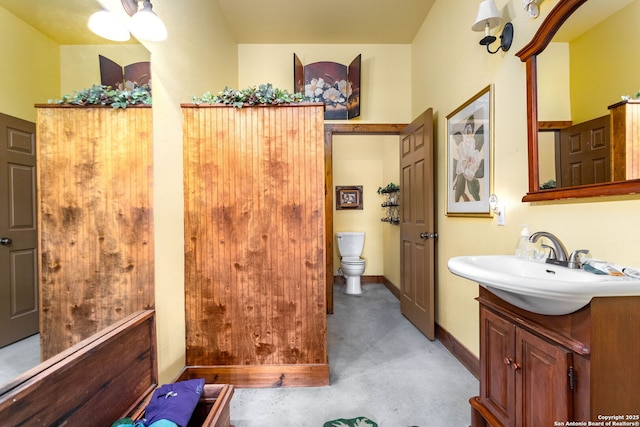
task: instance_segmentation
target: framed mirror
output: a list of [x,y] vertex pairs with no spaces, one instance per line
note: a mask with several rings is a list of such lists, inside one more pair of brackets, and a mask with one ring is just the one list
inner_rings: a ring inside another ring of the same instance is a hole
[[[598,159],[599,165],[592,167],[595,178],[574,180],[588,174],[577,168],[570,172],[563,165],[563,148],[577,146],[574,139],[562,140],[561,134],[570,135],[590,120],[599,119],[601,123],[610,123],[610,107],[621,102],[621,95],[634,95],[640,83],[632,74],[637,74],[637,61],[633,57],[634,47],[621,48],[615,44],[634,42],[638,36],[619,35],[618,31],[632,31],[638,25],[620,25],[621,20],[633,18],[640,7],[640,0],[560,0],[550,12],[530,42],[516,54],[526,64],[528,133],[528,191],[522,201],[540,201],[640,193],[640,179],[627,179],[610,165],[616,152],[611,147],[614,141],[603,141],[611,135],[610,128],[599,128],[596,141],[589,144],[597,146],[608,142],[607,154]],[[587,51],[599,56],[578,57],[579,51]],[[592,68],[598,71],[599,75],[590,74]],[[620,59],[610,56],[618,51]],[[557,99],[558,93],[564,93],[563,97]],[[549,98],[549,93],[553,93],[555,98]],[[588,133],[595,134],[592,128]]]
[[[5,54],[0,71],[2,78],[1,88],[0,113],[16,119],[15,123],[23,120],[35,126],[36,116],[35,104],[46,103],[48,98],[53,98],[101,83],[99,54],[118,61],[122,65],[143,61],[150,61],[150,54],[146,48],[134,39],[126,43],[110,42],[92,34],[87,27],[88,16],[103,7],[94,0],[37,0],[26,2],[19,0],[0,0],[0,46]],[[36,317],[35,330],[31,323],[28,328],[17,328],[11,324],[11,335],[0,327],[0,372],[0,386],[40,362],[40,339],[47,336],[48,324],[41,328]],[[3,299],[11,287],[20,282],[21,300],[17,303],[11,300],[14,307],[2,300],[2,320],[12,317],[20,319],[34,313],[33,306],[39,307],[38,298],[42,296],[38,289],[36,269],[22,260],[21,271],[29,280],[15,281],[7,275],[0,276],[0,293]],[[30,140],[26,137],[19,140],[20,161],[28,156]],[[33,176],[28,167],[20,163],[19,170],[27,177]],[[8,176],[7,161],[0,163],[0,174]],[[0,269],[9,264],[6,260],[10,251],[4,251]],[[21,228],[33,230],[23,224],[31,224],[21,217],[17,221]],[[33,293],[22,290],[27,282],[29,290],[36,289]],[[93,318],[88,315],[82,318],[91,323]],[[34,302],[32,306],[22,303],[29,299]],[[18,210],[20,216],[27,216],[23,210]],[[13,125],[20,135],[27,135]],[[34,248],[25,244],[22,248]],[[42,188],[46,188],[47,183],[42,183]],[[23,254],[21,260],[28,257]]]

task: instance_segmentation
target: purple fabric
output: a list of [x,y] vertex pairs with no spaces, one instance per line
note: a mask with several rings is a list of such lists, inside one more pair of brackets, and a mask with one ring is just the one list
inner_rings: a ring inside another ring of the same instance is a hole
[[205,382],[205,379],[195,379],[163,385],[154,391],[150,402],[145,410],[146,425],[149,425],[158,420],[169,420],[182,427],[186,427],[197,404],[202,393]]

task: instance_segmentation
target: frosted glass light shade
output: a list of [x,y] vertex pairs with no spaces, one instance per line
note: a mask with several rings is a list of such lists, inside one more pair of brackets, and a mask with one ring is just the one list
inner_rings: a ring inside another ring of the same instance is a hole
[[167,30],[161,19],[150,9],[144,8],[135,13],[132,17],[130,23],[130,31],[138,39],[156,42],[162,41],[167,38]]
[[486,0],[482,1],[479,7],[477,17],[475,22],[472,27],[472,30],[478,32],[485,31],[486,27],[490,29],[494,28],[500,25],[501,21],[501,17],[494,0]]
[[122,42],[130,39],[130,33],[115,16],[106,10],[102,10],[91,15],[88,22],[89,29],[94,33],[109,40]]

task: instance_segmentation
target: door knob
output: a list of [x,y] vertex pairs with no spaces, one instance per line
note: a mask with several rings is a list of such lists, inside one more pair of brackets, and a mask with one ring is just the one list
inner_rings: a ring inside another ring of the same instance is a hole
[[432,239],[436,239],[438,236],[438,234],[434,232],[433,233],[425,232],[424,233],[420,233],[420,238],[423,239],[427,240],[431,238]]
[[0,237],[0,245],[10,245],[12,243],[12,239],[6,237],[2,237],[1,239]]

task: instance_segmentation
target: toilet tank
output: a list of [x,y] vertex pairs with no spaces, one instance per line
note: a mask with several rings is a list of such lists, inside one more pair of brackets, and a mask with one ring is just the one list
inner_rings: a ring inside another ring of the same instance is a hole
[[336,234],[339,252],[342,257],[359,257],[362,253],[364,242],[365,232],[337,232]]

